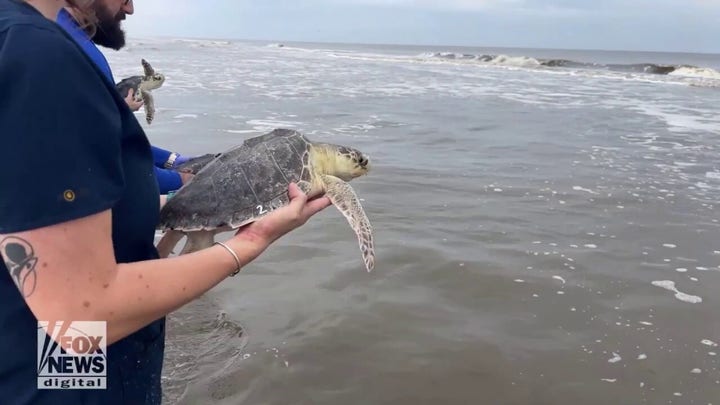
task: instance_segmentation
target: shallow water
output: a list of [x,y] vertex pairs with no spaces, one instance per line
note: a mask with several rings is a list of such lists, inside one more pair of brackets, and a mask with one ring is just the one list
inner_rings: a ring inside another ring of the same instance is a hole
[[[141,72],[139,61],[144,57],[169,78],[155,94],[158,113],[146,132],[154,144],[191,155],[219,151],[277,127],[294,128],[313,139],[355,146],[372,157],[373,171],[353,184],[375,229],[377,259],[375,272],[365,273],[355,237],[340,213],[332,207],[271,248],[261,259],[170,318],[164,383],[167,403],[270,404],[609,404],[708,404],[720,402],[719,357],[720,219],[715,206],[720,188],[718,157],[720,94],[712,77],[683,77],[582,69],[556,69],[510,64],[484,64],[422,56],[427,50],[308,44],[279,47],[253,42],[146,40],[109,55],[117,79]],[[616,54],[595,56],[614,63],[664,62],[718,68],[720,56]],[[594,62],[592,52],[565,54],[566,59]]]

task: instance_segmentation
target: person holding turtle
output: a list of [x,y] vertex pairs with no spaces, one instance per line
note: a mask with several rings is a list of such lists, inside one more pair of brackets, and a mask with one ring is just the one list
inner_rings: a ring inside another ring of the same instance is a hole
[[[112,71],[107,60],[96,45],[116,50],[122,49],[126,44],[124,32],[120,24],[128,16],[134,13],[134,0],[95,0],[92,5],[92,14],[86,15],[76,8],[62,8],[57,17],[57,23],[66,30],[104,74],[111,83],[115,83]],[[161,194],[166,194],[179,189],[192,178],[192,174],[178,172],[172,169],[186,162],[191,158],[152,145],[153,157],[155,166],[154,170],[157,177]],[[137,111],[143,106],[143,102],[135,100],[135,92],[131,88],[128,93],[122,95],[132,111]]]
[[[165,342],[165,316],[192,301],[255,260],[277,240],[306,223],[313,216],[331,204],[326,195],[310,200],[295,183],[288,187],[289,204],[240,229],[228,240],[187,255],[160,259],[154,241],[160,213],[160,197],[150,144],[139,122],[113,84],[65,30],[54,22],[62,6],[68,5],[88,11],[91,0],[0,0],[0,127],[0,280],[0,403],[12,405],[83,404],[87,405],[160,404],[162,400],[161,381]],[[107,387],[103,389],[38,389],[38,359],[44,348],[37,338],[52,339],[50,352],[59,351],[62,335],[52,334],[42,326],[41,321],[102,321],[107,327]]]

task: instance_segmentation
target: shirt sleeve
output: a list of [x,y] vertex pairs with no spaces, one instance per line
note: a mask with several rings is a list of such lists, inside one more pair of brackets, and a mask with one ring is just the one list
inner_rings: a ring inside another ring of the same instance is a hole
[[122,124],[117,104],[99,72],[68,36],[48,28],[29,25],[17,25],[0,34],[0,148],[0,233],[19,232],[56,224],[101,212],[110,208],[121,198],[124,187],[121,153]]
[[172,152],[152,145],[151,149],[152,149],[154,164],[158,167],[163,167],[169,158]]
[[168,192],[177,190],[182,187],[182,179],[179,173],[173,170],[159,168],[155,166],[155,173],[157,178],[159,189],[161,194],[167,194]]

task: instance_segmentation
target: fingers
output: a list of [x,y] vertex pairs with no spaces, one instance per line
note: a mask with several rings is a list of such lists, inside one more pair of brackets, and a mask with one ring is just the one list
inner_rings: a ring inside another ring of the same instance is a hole
[[307,196],[299,187],[296,183],[291,183],[288,190],[290,201],[290,207],[292,207],[297,220],[301,224],[305,223],[309,218],[331,205],[332,203],[329,198],[325,197],[316,198],[309,201]]
[[305,218],[309,218],[326,208],[332,204],[331,200],[327,197],[321,197],[308,202],[304,209]]

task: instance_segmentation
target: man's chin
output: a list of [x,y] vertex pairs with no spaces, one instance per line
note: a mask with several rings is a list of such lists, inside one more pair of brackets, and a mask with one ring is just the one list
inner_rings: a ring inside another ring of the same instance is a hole
[[119,50],[124,47],[126,43],[124,33],[117,35],[97,35],[92,38],[92,41],[96,44],[103,47],[110,48],[115,50]]

